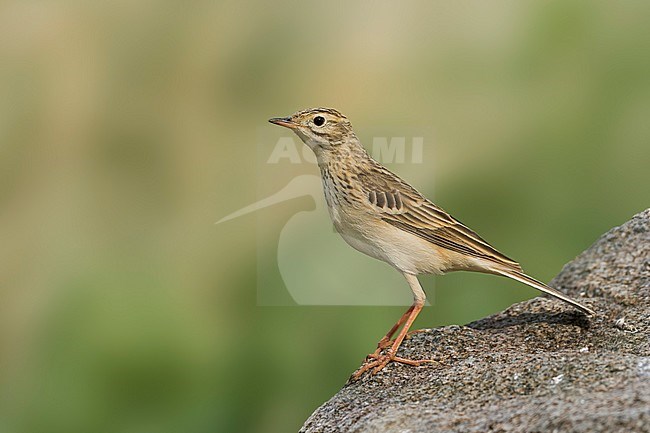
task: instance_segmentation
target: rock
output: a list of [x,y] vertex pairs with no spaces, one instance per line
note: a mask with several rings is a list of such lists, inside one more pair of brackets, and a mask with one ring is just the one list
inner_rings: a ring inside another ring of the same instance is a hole
[[400,353],[413,359],[432,358],[442,360],[447,365],[429,365],[416,368],[393,363],[374,376],[366,374],[360,380],[346,384],[337,394],[315,411],[302,427],[301,432],[573,432],[650,432],[650,208],[621,226],[611,230],[564,268],[551,285],[584,302],[597,311],[596,317],[588,318],[563,303],[543,297],[516,304],[502,312],[464,326],[447,326],[415,334],[403,344]]

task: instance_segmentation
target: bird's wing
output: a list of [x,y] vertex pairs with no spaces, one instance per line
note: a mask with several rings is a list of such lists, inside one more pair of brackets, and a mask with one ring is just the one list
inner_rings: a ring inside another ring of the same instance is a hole
[[366,203],[370,210],[379,214],[382,220],[406,232],[410,233],[436,245],[462,254],[485,259],[513,270],[521,271],[519,264],[498,251],[473,231],[427,199],[415,189],[398,177],[382,167],[378,167],[376,171],[360,178],[364,191]]

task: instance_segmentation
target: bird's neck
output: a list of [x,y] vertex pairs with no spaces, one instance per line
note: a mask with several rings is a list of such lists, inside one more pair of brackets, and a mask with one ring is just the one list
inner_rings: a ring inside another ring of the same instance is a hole
[[[322,149],[316,155],[319,166],[325,166],[329,167],[338,166],[342,164],[346,166],[349,171],[353,171],[364,166],[366,162],[371,162],[370,156],[357,138],[351,139],[326,149]],[[349,164],[352,160],[355,164]]]

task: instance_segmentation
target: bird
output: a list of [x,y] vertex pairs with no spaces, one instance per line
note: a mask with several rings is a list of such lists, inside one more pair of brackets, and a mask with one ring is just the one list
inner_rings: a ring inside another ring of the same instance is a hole
[[319,167],[326,204],[335,229],[351,247],[369,256],[387,263],[403,275],[413,294],[413,303],[379,342],[375,351],[367,356],[360,368],[351,377],[358,380],[366,371],[376,374],[391,362],[415,366],[439,362],[432,359],[409,359],[398,355],[399,348],[426,301],[426,295],[418,279],[419,275],[428,274],[440,275],[455,271],[469,271],[504,276],[525,284],[565,302],[589,315],[596,314],[592,309],[526,274],[519,263],[498,251],[472,230],[428,199],[407,182],[372,158],[365,149],[356,135],[348,118],[334,108],[317,107],[299,111],[289,116],[270,118],[270,123],[291,129],[314,153]]

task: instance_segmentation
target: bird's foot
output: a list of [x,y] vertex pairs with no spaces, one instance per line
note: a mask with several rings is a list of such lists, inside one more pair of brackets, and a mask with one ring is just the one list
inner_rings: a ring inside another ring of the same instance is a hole
[[[394,340],[391,340],[388,336],[384,336],[377,344],[377,349],[366,357],[369,358],[377,359],[380,355],[383,350],[390,348],[394,344]],[[405,339],[410,339],[415,334],[430,331],[426,329],[420,329],[418,330],[411,331],[407,333]]]
[[355,380],[360,378],[365,372],[372,369],[372,374],[374,375],[380,371],[391,361],[413,366],[419,366],[427,363],[442,364],[442,362],[431,359],[414,360],[400,357],[393,353],[390,349],[385,352],[387,353],[382,353],[382,349],[378,345],[378,349],[373,353],[368,355],[360,368],[352,375],[351,379]]
[[383,350],[388,348],[392,346],[393,345],[393,341],[385,335],[377,344],[377,347],[375,351],[371,354],[367,355],[365,363],[369,358],[376,359],[380,356],[380,355]]

